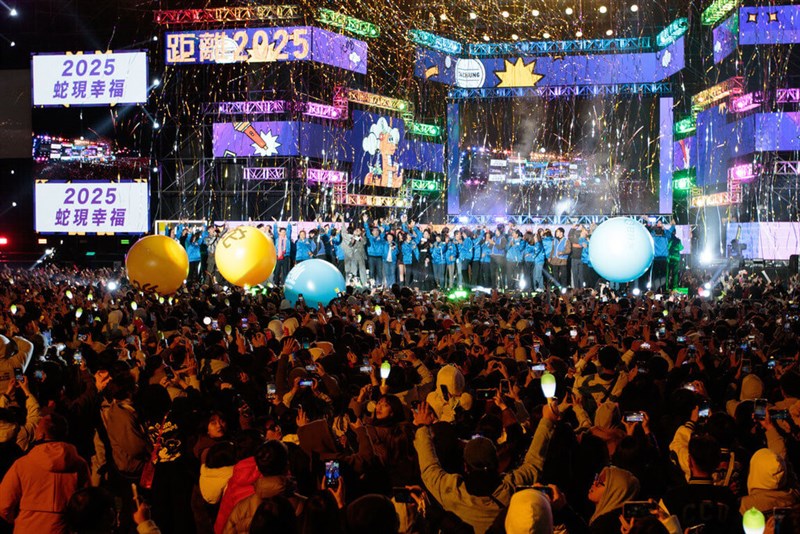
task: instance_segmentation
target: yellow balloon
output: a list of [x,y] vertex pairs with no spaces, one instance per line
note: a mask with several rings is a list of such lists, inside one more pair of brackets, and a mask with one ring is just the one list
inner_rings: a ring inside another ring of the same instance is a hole
[[265,282],[273,272],[277,259],[276,250],[273,242],[263,233],[259,229],[249,226],[239,226],[227,232],[218,243],[216,247],[215,257],[217,269],[227,281],[236,286],[253,286]]
[[168,295],[173,293],[181,287],[188,274],[189,268],[188,256],[184,248],[175,240],[163,235],[151,235],[138,240],[131,248],[126,257],[126,268],[128,277],[134,287],[143,292],[156,292],[162,295]]

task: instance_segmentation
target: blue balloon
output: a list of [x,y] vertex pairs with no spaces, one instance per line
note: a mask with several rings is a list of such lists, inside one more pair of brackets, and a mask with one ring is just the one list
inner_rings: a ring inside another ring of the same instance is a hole
[[316,308],[321,304],[325,307],[346,288],[345,279],[338,269],[329,262],[318,259],[310,259],[297,264],[287,275],[284,286],[284,296],[292,305],[296,305],[299,296],[302,295],[307,307]]
[[610,282],[624,283],[632,281],[643,275],[651,266],[654,256],[654,243],[650,232],[639,222],[630,218],[618,217],[609,219],[598,226],[590,237],[589,252],[589,258],[592,266],[599,275]]

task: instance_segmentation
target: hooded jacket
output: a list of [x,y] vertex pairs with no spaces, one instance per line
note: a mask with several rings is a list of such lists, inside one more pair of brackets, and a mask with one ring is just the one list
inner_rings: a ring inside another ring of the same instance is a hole
[[294,482],[291,478],[284,476],[262,476],[254,482],[255,493],[241,501],[235,506],[227,520],[224,530],[224,534],[248,534],[250,530],[250,524],[260,504],[263,500],[282,495],[288,498],[294,507],[297,516],[303,510],[304,498],[294,493]]
[[0,335],[0,391],[6,391],[8,384],[12,377],[15,368],[20,368],[25,371],[33,355],[33,344],[25,339],[20,337],[13,338],[16,343],[17,348],[16,352],[11,353],[10,341],[7,337]]
[[63,442],[46,442],[36,446],[25,456],[15,462],[0,484],[0,517],[14,525],[14,533],[64,533],[68,532],[63,513],[72,494],[89,484],[89,469],[87,463],[81,458],[73,445]]
[[800,504],[800,493],[789,486],[787,478],[788,474],[785,462],[779,455],[769,449],[764,448],[757,451],[752,457],[750,463],[750,469],[747,482],[748,488],[748,494],[741,499],[740,514],[754,507],[765,513],[777,508],[793,507]]
[[[471,395],[465,392],[465,380],[461,372],[457,367],[450,365],[446,365],[440,369],[437,375],[436,385],[436,389],[427,396],[427,402],[434,411],[440,421],[451,422],[455,420],[455,410],[458,406],[468,411],[471,408],[473,399]],[[446,386],[449,399],[445,401],[442,385]]]
[[553,532],[553,517],[550,503],[547,497],[540,491],[529,489],[515,493],[511,499],[505,521],[505,530],[507,534],[548,534]]
[[595,511],[591,517],[589,523],[590,529],[594,532],[618,532],[620,528],[619,518],[621,514],[620,510],[625,502],[632,500],[636,497],[640,487],[638,479],[628,471],[617,467],[609,466],[604,469],[605,475],[605,491],[596,506]]

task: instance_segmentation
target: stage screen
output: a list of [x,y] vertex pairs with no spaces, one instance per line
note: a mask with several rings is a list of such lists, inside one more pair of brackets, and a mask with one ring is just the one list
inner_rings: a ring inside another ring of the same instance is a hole
[[146,103],[148,98],[148,65],[146,52],[130,51],[132,52],[56,54],[41,54],[32,56],[33,106],[85,106]]
[[35,183],[35,230],[39,233],[144,233],[148,232],[149,200],[148,185],[147,181],[125,182],[100,182],[84,181],[62,182],[42,182]]
[[645,214],[659,212],[659,99],[653,96],[618,97],[607,96],[591,99],[561,99],[465,100],[461,102],[461,137],[458,169],[460,213],[479,215],[542,215]]

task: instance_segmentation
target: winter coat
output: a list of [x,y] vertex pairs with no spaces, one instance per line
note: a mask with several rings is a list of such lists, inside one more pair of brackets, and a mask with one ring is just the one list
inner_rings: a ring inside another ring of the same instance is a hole
[[233,472],[227,483],[227,486],[220,502],[220,506],[214,526],[214,530],[215,534],[222,534],[230,515],[237,504],[244,499],[252,495],[255,490],[254,483],[261,476],[257,468],[254,457],[249,457],[240,461],[234,465]]
[[76,491],[88,485],[90,473],[87,463],[81,458],[73,445],[63,442],[44,442],[36,446],[25,456],[16,461],[0,483],[0,517],[14,525],[14,533],[68,533],[63,513],[72,494]]
[[25,339],[20,337],[15,337],[12,339],[16,342],[17,348],[16,352],[11,353],[10,341],[7,337],[0,335],[0,391],[5,392],[14,372],[14,368],[20,368],[25,371],[33,355],[33,344]]
[[248,534],[250,530],[250,524],[260,504],[263,500],[282,495],[288,498],[295,510],[296,515],[301,514],[305,499],[294,492],[294,482],[291,478],[284,476],[262,476],[255,481],[254,485],[255,493],[241,501],[235,506],[227,520],[224,530],[224,534]]

